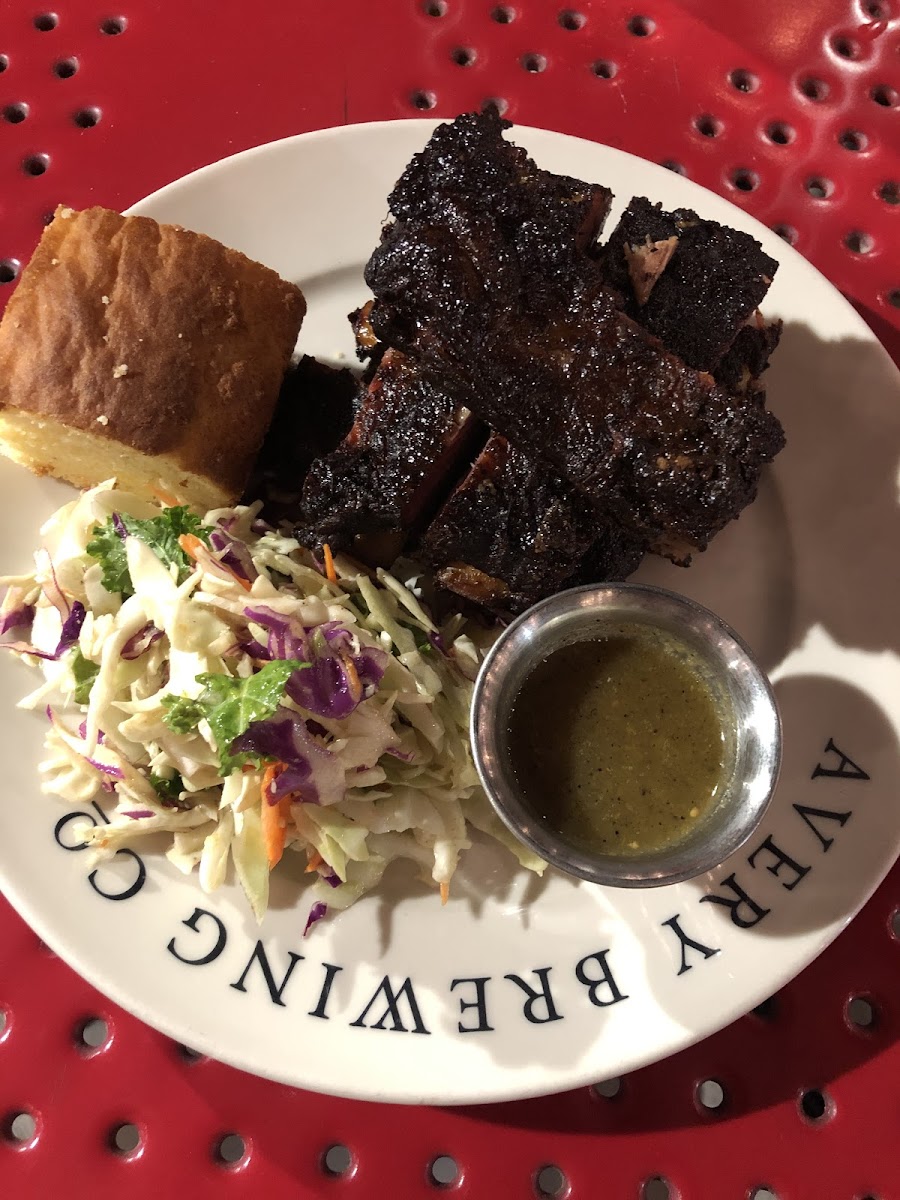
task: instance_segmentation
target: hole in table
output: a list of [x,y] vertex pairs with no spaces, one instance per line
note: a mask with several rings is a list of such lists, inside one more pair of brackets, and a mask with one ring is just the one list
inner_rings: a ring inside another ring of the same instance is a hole
[[865,134],[860,131],[852,129],[847,129],[840,133],[838,139],[839,143],[844,149],[854,152],[859,152],[865,149],[868,143],[868,139]]
[[521,60],[521,65],[526,72],[533,73],[539,73],[545,71],[548,62],[544,56],[536,53],[530,53],[523,56]]
[[[886,294],[886,300],[890,306],[900,309],[900,289],[893,289]],[[893,926],[893,936],[900,941],[900,913],[895,913],[892,920]]]
[[139,1150],[141,1142],[140,1130],[135,1124],[125,1122],[114,1127],[109,1131],[108,1142],[109,1149],[118,1154],[124,1156],[135,1154]]
[[509,105],[508,101],[504,98],[500,97],[489,97],[482,101],[481,110],[486,111],[491,108],[495,109],[501,117],[508,111]]
[[830,87],[824,80],[814,77],[805,77],[799,81],[798,87],[801,93],[807,98],[816,102],[820,102],[826,99],[830,92]]
[[451,58],[458,66],[465,67],[469,67],[476,61],[477,55],[475,50],[469,47],[455,47],[451,53]]
[[800,1113],[810,1122],[816,1124],[826,1122],[833,1114],[833,1103],[820,1089],[809,1089],[801,1094],[799,1101]]
[[101,118],[101,110],[96,107],[88,107],[79,110],[73,114],[73,122],[79,127],[85,129],[92,128],[98,124]]
[[647,1180],[643,1185],[641,1195],[641,1200],[675,1200],[675,1193],[668,1181],[663,1176],[656,1176]]
[[721,122],[709,114],[705,114],[696,118],[694,122],[695,129],[704,137],[711,138],[718,136],[722,128]]
[[769,140],[778,145],[786,145],[793,141],[795,136],[795,131],[793,127],[787,123],[782,121],[778,121],[770,124],[767,129],[766,133]]
[[491,19],[497,23],[504,24],[510,24],[516,19],[516,10],[507,6],[498,6],[493,9],[491,13]]
[[759,86],[759,78],[752,72],[745,69],[736,69],[731,72],[729,76],[729,81],[735,89],[744,93],[751,93],[757,90]]
[[439,1155],[432,1160],[428,1169],[428,1179],[431,1184],[440,1188],[448,1188],[455,1184],[459,1178],[460,1174],[459,1166],[454,1158],[448,1155]]
[[627,24],[628,31],[634,36],[639,37],[646,37],[651,35],[656,29],[656,24],[651,18],[641,15],[635,15],[630,18]]
[[847,60],[855,60],[859,58],[860,54],[860,44],[846,34],[839,34],[832,37],[830,44],[833,51],[837,56]]
[[893,205],[900,203],[900,186],[897,182],[889,181],[882,184],[878,190],[878,195],[881,200],[888,204]]
[[43,213],[41,218],[43,225],[47,226],[51,224],[55,217],[55,211],[47,211]]
[[19,102],[8,105],[3,109],[2,114],[3,120],[11,124],[17,124],[26,120],[29,112],[29,106],[23,102]]
[[813,177],[807,181],[805,186],[808,194],[815,199],[826,199],[833,193],[833,182],[823,177]]
[[410,102],[414,108],[421,110],[428,110],[434,108],[437,102],[435,94],[427,91],[415,91],[410,98]]
[[353,1165],[353,1157],[347,1146],[339,1143],[335,1143],[328,1147],[322,1155],[321,1166],[325,1174],[335,1177],[345,1176],[350,1172]]
[[738,168],[731,173],[731,182],[735,188],[744,192],[749,192],[755,190],[758,186],[760,181],[757,173],[745,168]]
[[885,107],[896,107],[900,98],[900,93],[895,89],[887,85],[878,85],[873,87],[870,93],[871,99],[876,103]]
[[591,69],[594,75],[600,78],[607,80],[612,79],[617,73],[618,69],[617,64],[608,60],[597,60],[592,64]]
[[867,1031],[871,1030],[877,1023],[878,1017],[877,1009],[869,998],[859,995],[850,997],[846,1006],[846,1016],[849,1024],[854,1028]]
[[94,1052],[107,1045],[110,1039],[110,1032],[108,1024],[102,1017],[89,1017],[80,1022],[76,1027],[74,1035],[76,1043],[79,1049]]
[[53,12],[45,12],[34,17],[33,24],[36,30],[43,32],[48,32],[54,30],[57,26],[59,22],[58,15]]
[[889,5],[881,0],[864,0],[861,6],[864,14],[874,20],[889,20],[891,17],[891,11]]
[[558,16],[558,22],[562,28],[571,31],[575,31],[579,30],[584,26],[586,19],[583,13],[573,10],[562,10]]
[[854,230],[847,234],[844,240],[844,243],[847,249],[856,254],[868,254],[874,247],[874,239],[868,234],[862,231]]
[[[6,1033],[9,1019],[7,1011],[0,1007],[0,1039]],[[0,264],[0,270],[2,270],[2,264]]]
[[[753,1015],[764,1021],[773,1021],[778,1014],[778,1002],[777,997],[772,996],[762,1002],[752,1010]],[[776,228],[775,232],[779,232],[779,228],[790,229],[789,225]]]
[[66,59],[58,60],[53,66],[53,72],[59,79],[66,79],[70,78],[76,74],[79,68],[79,63],[76,57],[71,57]]
[[122,34],[125,30],[127,26],[127,19],[123,16],[116,16],[104,19],[100,24],[100,29],[103,34],[109,36],[116,36]]
[[25,1109],[13,1111],[7,1114],[3,1121],[2,1129],[5,1140],[21,1148],[27,1146],[33,1145],[37,1137],[37,1122],[34,1116]]
[[215,1159],[220,1165],[233,1166],[239,1163],[247,1157],[247,1146],[243,1137],[236,1133],[229,1133],[221,1136],[217,1142],[214,1149]]
[[547,1164],[537,1171],[534,1178],[534,1186],[535,1194],[542,1200],[560,1200],[569,1194],[569,1183],[565,1174],[556,1164]]
[[779,1200],[777,1193],[767,1186],[760,1186],[753,1188],[749,1195],[749,1200]]
[[427,0],[423,5],[423,10],[426,15],[432,17],[443,17],[447,11],[447,5],[444,0]]
[[726,1091],[720,1082],[714,1079],[706,1079],[698,1084],[696,1090],[696,1100],[699,1108],[706,1111],[715,1112],[719,1110],[726,1104]]
[[660,165],[672,172],[683,176],[687,176],[687,171],[684,165],[675,160],[668,159],[662,161]]
[[22,164],[22,168],[25,173],[31,176],[39,176],[45,173],[49,166],[49,156],[45,154],[38,154],[26,158]]
[[[795,245],[798,237],[797,231],[794,227],[787,224],[777,224],[772,227],[773,232],[790,245]],[[757,1009],[753,1010],[756,1015],[761,1015]],[[774,1002],[768,1001],[767,1005]]]
[[4,54],[0,54],[0,73],[4,72],[9,66],[9,61],[8,57]]
[[615,1077],[608,1080],[602,1081],[594,1085],[592,1090],[597,1095],[605,1099],[612,1099],[618,1097],[622,1090],[622,1082],[621,1078]]

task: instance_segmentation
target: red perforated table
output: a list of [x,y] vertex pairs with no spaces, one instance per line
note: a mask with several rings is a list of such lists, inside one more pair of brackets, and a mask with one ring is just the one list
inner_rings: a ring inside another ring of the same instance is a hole
[[[124,206],[188,171],[254,144],[329,125],[429,113],[446,117],[493,100],[513,119],[602,141],[664,164],[725,195],[780,232],[851,298],[894,355],[900,359],[900,0],[728,0],[587,0],[569,10],[544,0],[492,5],[489,0],[306,1],[176,0],[61,0],[50,10],[24,0],[4,0],[0,8],[0,306],[56,204]],[[195,1197],[417,1197],[445,1190],[476,1198],[549,1196],[617,1200],[892,1200],[900,1195],[900,1006],[900,870],[895,869],[857,920],[817,962],[762,1009],[687,1052],[621,1080],[546,1099],[454,1110],[367,1105],[289,1089],[195,1057],[114,1007],[47,951],[8,906],[0,909],[0,1195],[17,1200]]]

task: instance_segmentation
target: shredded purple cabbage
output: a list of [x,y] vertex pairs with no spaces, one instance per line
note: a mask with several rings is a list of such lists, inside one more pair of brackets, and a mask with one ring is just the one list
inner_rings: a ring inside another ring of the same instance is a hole
[[377,689],[387,664],[388,656],[385,652],[372,648],[364,648],[357,655],[350,652],[350,636],[347,630],[336,628],[328,632],[320,639],[310,668],[296,672],[287,681],[286,692],[296,704],[317,716],[330,719],[342,719],[350,715],[360,703]]
[[57,658],[78,639],[86,614],[84,606],[80,601],[75,601],[72,605],[68,616],[62,625],[61,637],[56,649]]
[[9,649],[15,652],[27,654],[46,660],[55,661],[58,659],[58,654],[45,652],[38,649],[26,642],[18,641],[12,642],[4,642],[0,643],[0,649]]
[[99,772],[112,778],[120,780],[124,779],[124,772],[119,768],[111,765],[105,764],[89,756],[85,755],[85,759]]
[[113,512],[111,518],[112,524],[119,537],[124,540],[127,538],[128,534],[127,528],[121,518],[118,512]]
[[387,747],[384,753],[387,755],[408,763],[413,761],[415,756],[413,752],[407,752],[395,747]]
[[138,810],[132,810],[123,812],[123,815],[136,820],[150,818],[156,815],[152,810],[146,809],[140,809]]
[[247,639],[240,641],[237,645],[237,649],[246,653],[251,657],[258,660],[267,661],[271,660],[272,656],[268,649],[255,639]]
[[59,584],[58,579],[52,559],[49,552],[45,551],[46,557],[54,587],[58,595],[60,603],[57,603],[54,599],[47,591],[46,586],[42,589],[47,597],[60,614],[63,615],[63,607],[67,615],[71,611],[71,607],[62,589]]
[[324,871],[320,868],[319,872],[320,876],[327,884],[333,888],[336,888],[340,886],[342,881],[334,871],[328,868]]
[[308,640],[305,630],[299,621],[276,612],[266,606],[244,608],[244,616],[250,621],[267,630],[267,649],[269,657],[275,659],[296,659],[300,661],[309,661]]
[[[87,736],[87,725],[86,720],[83,720],[79,726],[78,732],[83,741]],[[98,730],[97,739],[98,744],[102,744],[105,740],[105,734],[102,730]]]
[[327,914],[327,905],[321,901],[315,901],[310,909],[306,924],[304,928],[303,935],[305,937],[313,925]]
[[146,652],[152,645],[162,637],[162,630],[158,629],[153,623],[148,622],[145,626],[126,641],[121,651],[122,659],[130,661],[136,659]]
[[10,630],[27,626],[33,622],[35,610],[33,605],[23,605],[9,611],[0,618],[0,635],[4,634]]
[[318,743],[310,734],[303,719],[299,714],[280,706],[271,718],[253,723],[231,743],[228,752],[232,754],[249,753],[265,759],[273,759],[285,764],[285,768],[273,783],[268,792],[269,802],[273,804],[295,792],[302,802],[320,803],[319,776],[330,777],[327,781],[333,785],[337,771],[343,772],[334,755]]
[[210,535],[210,545],[218,553],[219,561],[230,568],[235,574],[249,583],[258,577],[258,573],[253,563],[248,549],[243,543],[230,537],[224,532],[215,528]]

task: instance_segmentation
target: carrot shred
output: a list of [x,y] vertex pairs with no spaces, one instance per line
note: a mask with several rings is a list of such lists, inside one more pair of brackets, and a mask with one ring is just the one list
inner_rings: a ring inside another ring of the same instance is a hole
[[179,546],[192,560],[197,561],[197,551],[203,547],[203,542],[196,535],[190,534],[181,534],[178,539]]
[[350,656],[342,656],[342,662],[351,687],[351,693],[354,699],[358,699],[362,696],[363,688],[355,664]]
[[275,763],[267,766],[263,774],[261,789],[262,798],[261,813],[262,832],[269,868],[273,869],[281,859],[284,852],[287,822],[291,801],[290,793],[274,803],[270,802],[269,794],[272,786],[285,767],[284,763]]
[[328,543],[324,543],[322,548],[323,552],[326,578],[333,583],[337,583],[338,581],[331,549]]
[[[179,546],[194,562],[198,561],[198,552],[207,548],[201,539],[192,534],[181,534],[178,539]],[[245,590],[249,592],[252,588],[251,583],[239,575],[221,560],[215,559],[217,566],[223,571],[228,574]]]
[[440,885],[441,904],[445,906],[448,901],[449,895],[449,882],[442,882]]
[[320,865],[325,861],[322,856],[317,850],[313,850],[309,857],[308,863],[305,869],[305,872],[309,873],[317,870]]
[[160,487],[150,487],[151,494],[165,507],[178,507],[180,503],[176,496]]

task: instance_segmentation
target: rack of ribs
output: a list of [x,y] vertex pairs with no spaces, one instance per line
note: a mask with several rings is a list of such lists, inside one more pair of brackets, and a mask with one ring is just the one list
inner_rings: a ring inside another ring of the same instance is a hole
[[[552,189],[545,185],[531,194],[536,170],[501,134],[507,124],[491,111],[440,127],[425,150],[413,159],[388,201],[393,219],[367,266],[366,279],[376,298],[370,319],[375,336],[404,354],[526,455],[550,460],[558,474],[652,550],[684,563],[755,497],[760,471],[783,446],[783,430],[758,389],[747,397],[732,396],[707,372],[690,366],[617,306],[622,300],[608,285],[590,240],[562,233],[559,219],[541,224]],[[582,196],[587,186],[566,181],[568,194]],[[717,347],[724,354],[738,330]]]

